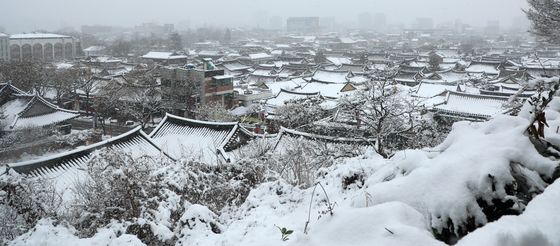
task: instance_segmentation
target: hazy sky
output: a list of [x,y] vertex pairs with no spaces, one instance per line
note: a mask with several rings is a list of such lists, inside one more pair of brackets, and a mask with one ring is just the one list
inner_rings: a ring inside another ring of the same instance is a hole
[[355,22],[359,14],[364,12],[377,13],[385,13],[389,22],[408,24],[418,17],[433,17],[435,22],[452,21],[458,18],[463,19],[463,22],[477,26],[483,26],[490,20],[500,20],[502,27],[507,28],[511,26],[514,18],[523,16],[521,9],[526,7],[526,0],[201,0],[197,1],[187,0],[0,0],[0,24],[10,33],[30,31],[38,29],[57,29],[63,26],[78,27],[85,24],[106,24],[122,26],[131,26],[144,22],[154,21],[158,23],[190,23],[191,28],[200,25],[231,26],[248,26],[255,22],[257,16],[280,16],[284,18],[291,16],[334,16],[337,22]]

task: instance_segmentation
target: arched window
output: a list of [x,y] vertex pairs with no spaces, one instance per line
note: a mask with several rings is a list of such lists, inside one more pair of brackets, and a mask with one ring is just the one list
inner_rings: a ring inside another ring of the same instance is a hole
[[20,59],[21,52],[20,50],[20,46],[15,44],[14,44],[10,46],[10,52],[11,60],[14,61],[19,61]]
[[42,44],[38,43],[33,45],[32,55],[34,60],[43,60],[43,48]]
[[59,60],[63,58],[63,48],[64,48],[62,43],[56,43],[54,46],[54,50],[55,56],[54,54],[55,60]]
[[66,43],[65,46],[65,57],[63,58],[67,59],[71,59],[73,57],[72,54],[73,47],[72,43]]
[[50,43],[46,43],[44,46],[44,59],[47,61],[52,61],[54,59],[53,54],[53,45]]
[[32,46],[29,44],[26,44],[22,45],[22,60],[25,61],[31,61],[32,59]]

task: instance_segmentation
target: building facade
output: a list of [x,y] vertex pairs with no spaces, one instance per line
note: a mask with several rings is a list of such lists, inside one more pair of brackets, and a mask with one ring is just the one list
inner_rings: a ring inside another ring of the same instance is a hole
[[8,61],[9,59],[9,36],[5,34],[1,33],[0,34],[0,61]]
[[26,34],[14,34],[9,37],[9,48],[8,52],[10,61],[51,61],[68,59],[72,59],[76,57],[81,53],[79,41],[73,37],[64,35],[40,33],[30,33]]
[[289,32],[306,33],[310,33],[319,32],[320,30],[320,21],[319,17],[291,17],[287,19],[287,31]]
[[187,117],[194,117],[193,112],[197,105],[202,105],[210,103],[215,103],[229,109],[236,105],[234,97],[233,82],[233,76],[224,75],[224,70],[187,69],[181,68],[162,68],[161,73],[162,102],[167,111],[177,115],[181,115]]

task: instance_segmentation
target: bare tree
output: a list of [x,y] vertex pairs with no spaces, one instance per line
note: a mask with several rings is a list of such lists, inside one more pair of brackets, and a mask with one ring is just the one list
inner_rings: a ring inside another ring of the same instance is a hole
[[310,97],[312,98],[294,100],[288,101],[284,106],[278,107],[275,111],[276,119],[279,124],[287,128],[295,129],[308,124],[312,123],[316,121],[324,118],[328,116],[328,111],[323,109],[320,104],[324,102],[324,99],[320,97]]
[[34,62],[7,62],[5,63],[0,63],[0,74],[2,74],[5,80],[11,81],[13,85],[25,91],[36,90],[40,92],[43,91],[42,82],[45,81],[45,77],[44,70],[42,64]]
[[364,130],[375,137],[376,141],[376,151],[381,155],[386,157],[389,156],[387,148],[401,147],[403,142],[409,134],[414,134],[416,128],[420,125],[418,121],[420,117],[421,106],[415,101],[406,99],[400,95],[400,91],[397,86],[391,85],[387,80],[381,81],[371,81],[367,84],[368,90],[359,93],[353,98],[346,98],[342,100],[340,104],[341,110],[352,113],[358,127],[364,124]]
[[532,28],[531,32],[536,35],[550,42],[556,43],[560,42],[560,1],[556,0],[528,0],[529,8],[525,12],[528,18],[532,24]]
[[212,121],[219,122],[228,122],[235,121],[236,117],[220,103],[214,102],[207,102],[209,103],[197,105],[194,111],[195,115],[198,120]]
[[72,90],[73,90],[74,94],[78,96],[80,93],[77,91],[79,90],[85,94],[86,100],[85,105],[86,103],[86,114],[90,115],[90,108],[91,94],[94,89],[96,85],[94,80],[95,78],[91,70],[92,69],[80,69],[78,73],[78,75],[76,81],[74,82]]

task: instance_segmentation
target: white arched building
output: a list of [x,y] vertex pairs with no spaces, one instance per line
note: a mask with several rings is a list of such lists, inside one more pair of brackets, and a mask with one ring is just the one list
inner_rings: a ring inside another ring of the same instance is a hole
[[1,33],[0,34],[0,61],[8,61],[9,59],[8,52],[9,54],[9,36],[5,34]]
[[50,61],[67,59],[71,59],[77,56],[80,48],[79,42],[76,38],[69,36],[56,34],[38,33],[25,33],[23,34],[14,34],[9,37],[9,56],[11,61],[27,61],[36,60]]

